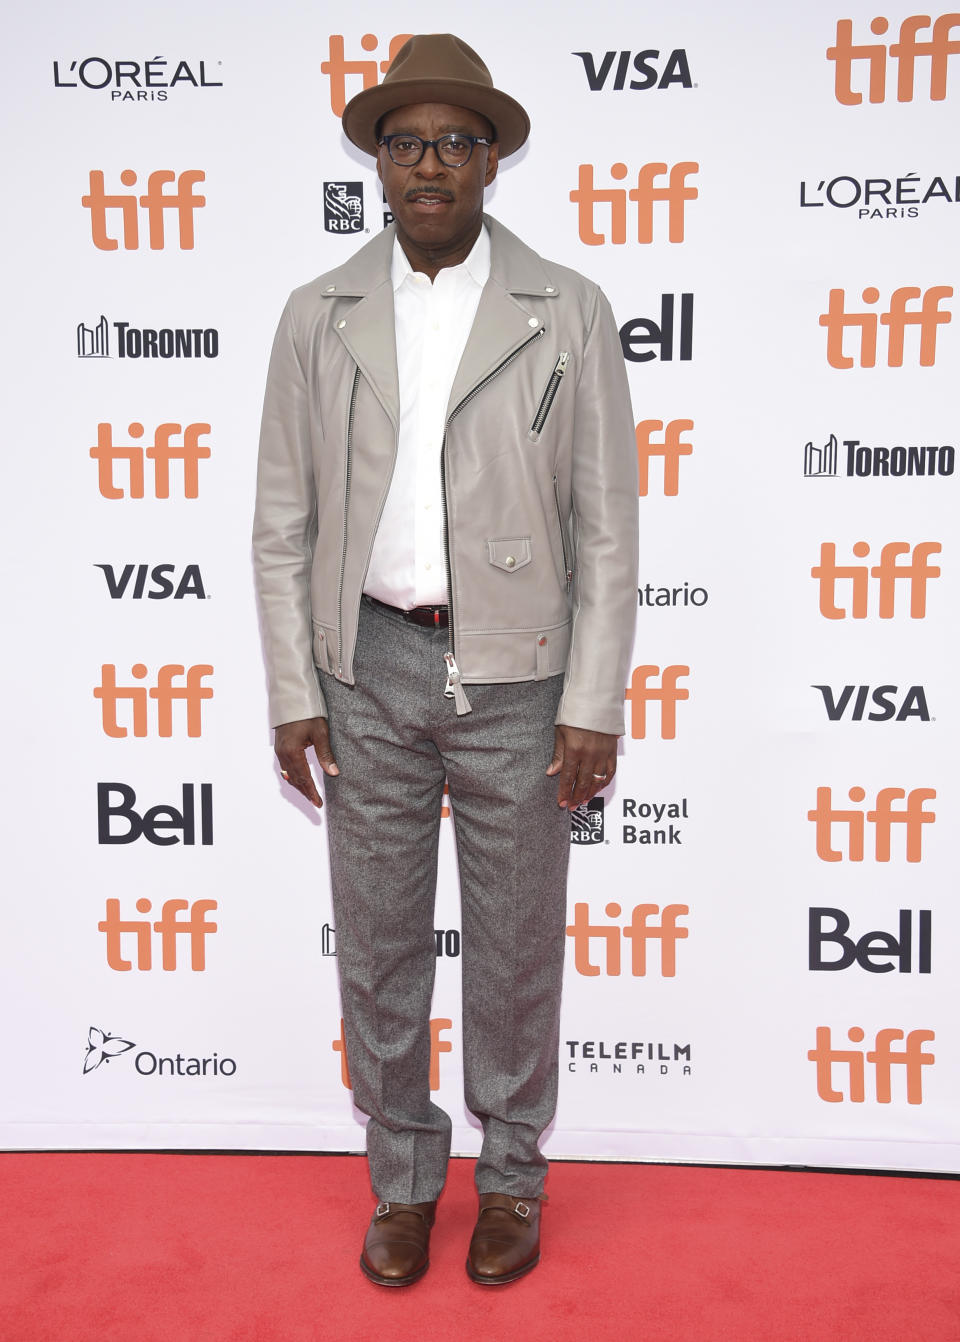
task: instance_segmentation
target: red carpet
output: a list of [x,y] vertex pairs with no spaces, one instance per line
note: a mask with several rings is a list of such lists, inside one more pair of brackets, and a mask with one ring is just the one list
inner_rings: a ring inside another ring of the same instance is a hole
[[422,1342],[599,1342],[604,1339],[788,1342],[792,1340],[960,1340],[960,1182],[944,1180],[633,1165],[554,1164],[549,1179],[542,1264],[525,1280],[496,1290],[472,1285],[462,1269],[473,1218],[472,1162],[455,1160],[432,1239],[432,1267],[420,1284],[392,1291],[367,1283],[356,1264],[371,1204],[364,1161],[356,1157],[85,1154],[0,1155],[3,1194],[0,1239],[0,1338],[5,1342],[239,1342]]

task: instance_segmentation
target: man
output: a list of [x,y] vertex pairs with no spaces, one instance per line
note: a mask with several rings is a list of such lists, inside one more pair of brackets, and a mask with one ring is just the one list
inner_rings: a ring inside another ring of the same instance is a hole
[[555,1110],[570,811],[608,784],[614,773],[635,607],[637,482],[633,424],[618,334],[606,299],[582,276],[543,260],[482,211],[484,189],[530,131],[523,107],[497,89],[476,52],[451,34],[410,38],[379,86],[359,93],[343,111],[344,130],[353,143],[373,156],[395,223],[342,266],[292,294],[276,336],[265,397],[254,546],[278,757],[284,777],[317,807],[322,803],[305,756],[311,744],[324,774],[343,1016],[355,1102],[369,1117],[366,1146],[377,1207],[364,1242],[360,1267],[377,1284],[407,1286],[427,1271],[429,1236],[449,1154],[451,1121],[430,1099],[428,1080],[438,831],[444,780],[448,780],[462,889],[464,1098],[484,1129],[476,1176],[480,1209],[466,1264],[471,1279],[485,1285],[515,1281],[539,1262],[539,1216],[546,1162],[537,1145]]

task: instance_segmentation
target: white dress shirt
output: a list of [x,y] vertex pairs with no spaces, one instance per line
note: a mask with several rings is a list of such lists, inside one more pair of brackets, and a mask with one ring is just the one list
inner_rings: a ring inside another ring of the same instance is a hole
[[394,296],[400,407],[400,418],[396,464],[372,550],[364,591],[369,595],[399,609],[447,604],[440,455],[449,399],[456,374],[490,270],[490,241],[485,226],[463,264],[441,269],[432,283],[426,274],[413,270],[398,240],[394,242],[391,274]]

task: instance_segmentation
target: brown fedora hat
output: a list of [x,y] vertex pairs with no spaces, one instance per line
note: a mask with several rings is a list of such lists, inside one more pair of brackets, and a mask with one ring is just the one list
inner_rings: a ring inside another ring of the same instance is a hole
[[379,85],[360,91],[345,107],[342,118],[344,133],[357,147],[373,156],[377,155],[376,128],[383,115],[401,106],[425,102],[446,103],[467,108],[484,116],[492,124],[502,157],[518,150],[528,137],[530,125],[527,113],[513,98],[495,88],[488,68],[472,48],[451,33],[414,35],[401,47]]

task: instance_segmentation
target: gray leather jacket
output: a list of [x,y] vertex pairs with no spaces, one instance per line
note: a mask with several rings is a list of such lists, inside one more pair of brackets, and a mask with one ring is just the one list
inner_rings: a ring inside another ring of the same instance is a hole
[[[491,239],[491,270],[452,390],[441,456],[450,619],[448,651],[436,674],[453,682],[459,712],[470,711],[462,684],[532,680],[565,673],[558,723],[622,734],[624,690],[635,621],[638,489],[634,427],[619,337],[609,305],[597,287],[575,272],[543,260],[504,227],[485,215]],[[350,684],[360,602],[371,549],[395,464],[399,409],[391,264],[394,230],[390,226],[341,266],[291,294],[271,354],[261,433],[254,548],[273,725],[327,714],[314,665]]]

